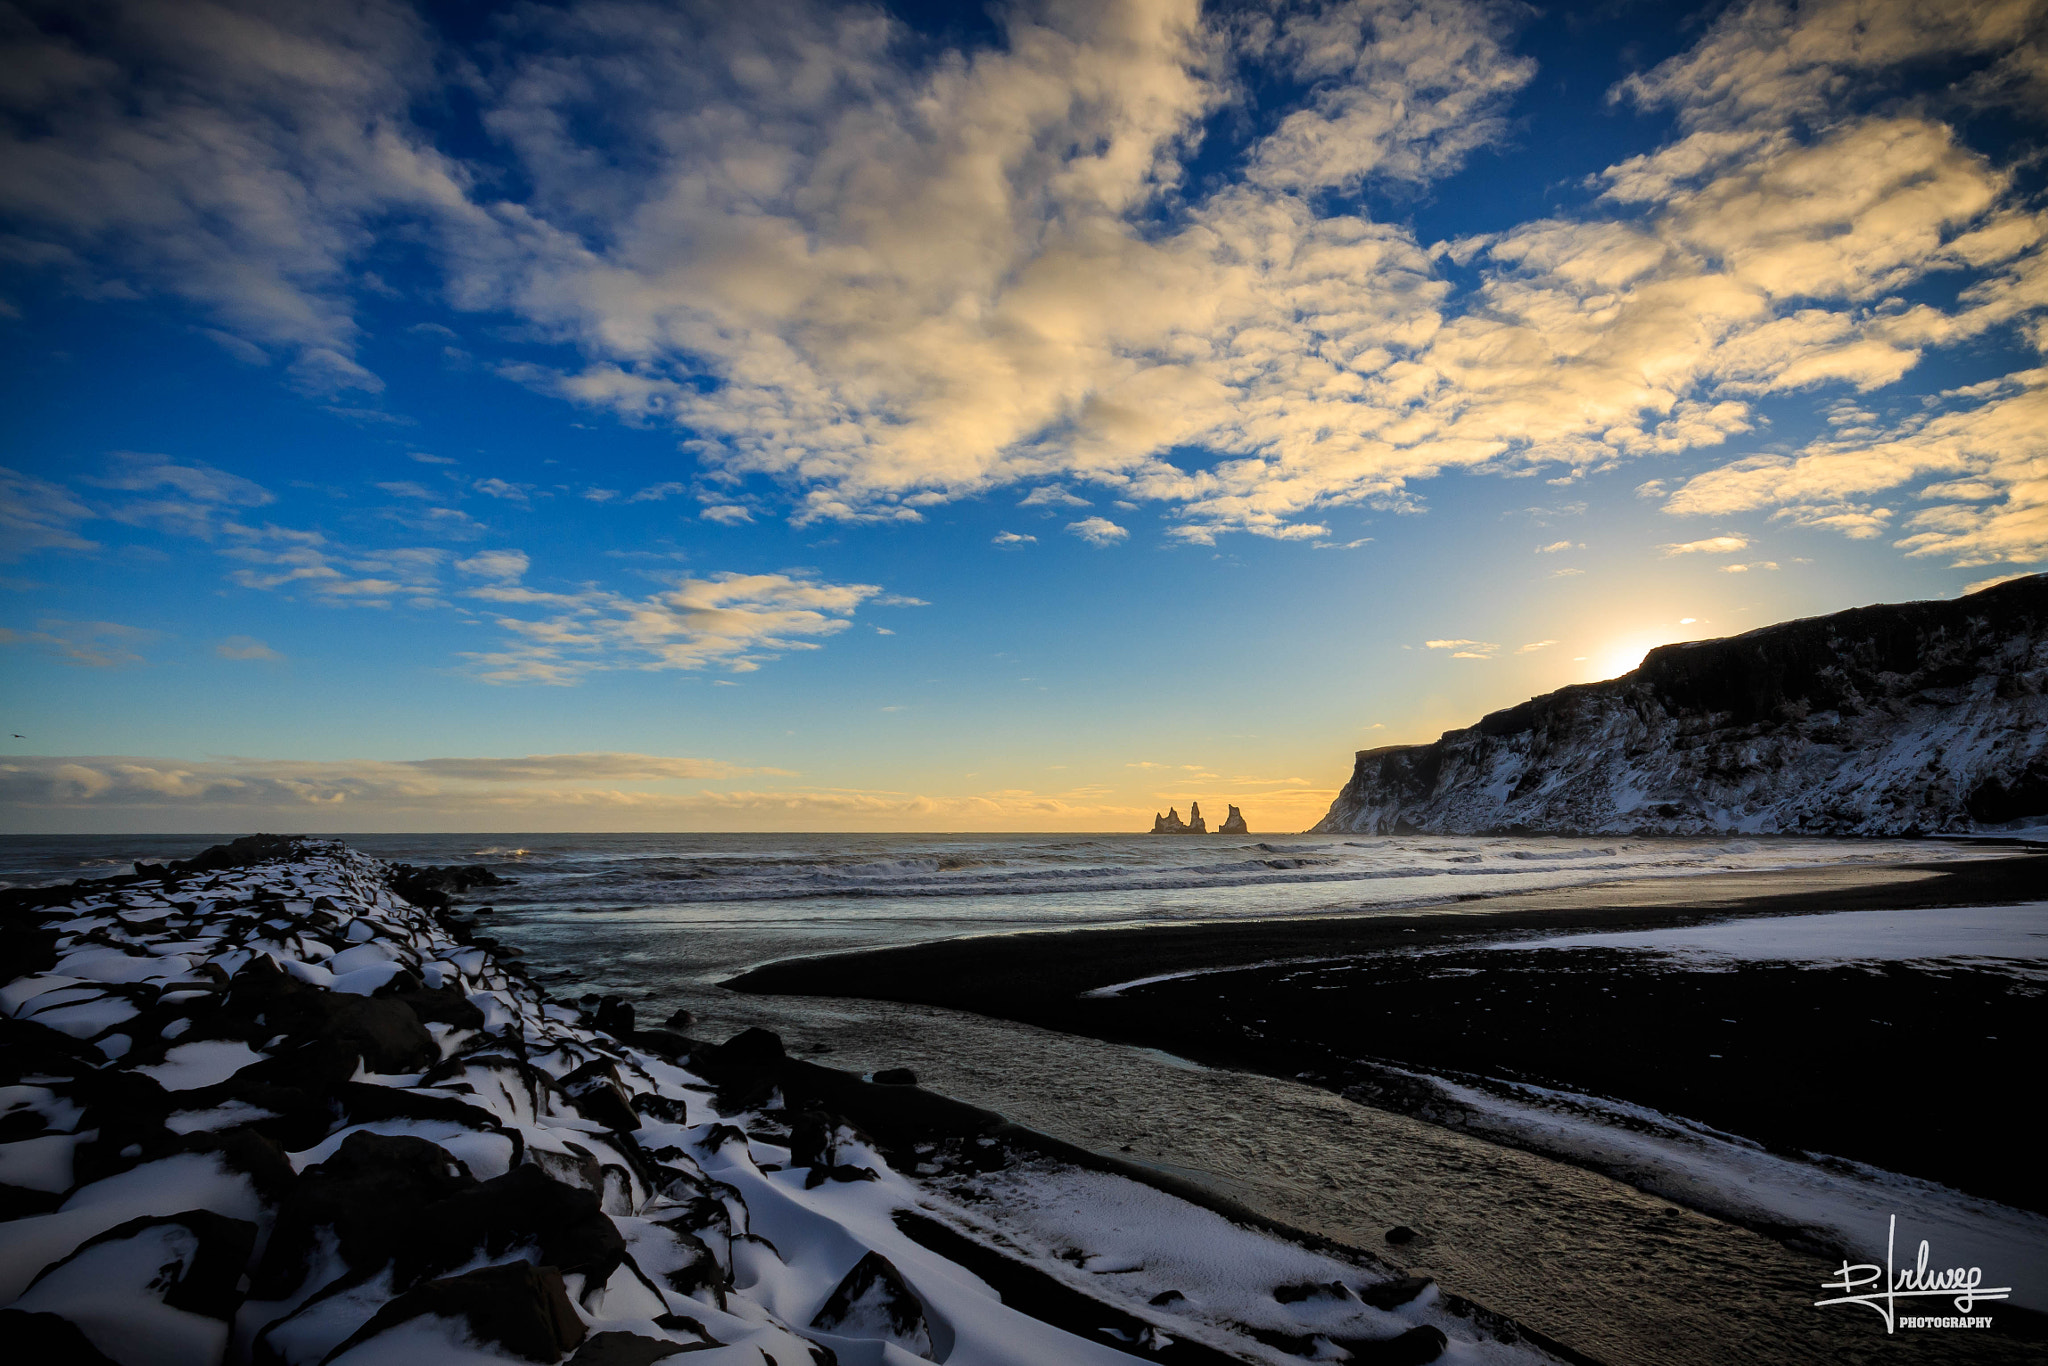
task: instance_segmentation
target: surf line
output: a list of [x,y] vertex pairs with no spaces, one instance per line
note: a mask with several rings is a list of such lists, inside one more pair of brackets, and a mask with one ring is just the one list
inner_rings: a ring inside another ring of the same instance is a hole
[[[1840,1304],[1859,1304],[1877,1311],[1884,1319],[1888,1335],[1897,1329],[1897,1299],[1930,1296],[1953,1296],[1958,1314],[1967,1316],[1977,1300],[2003,1300],[2009,1297],[2011,1287],[1981,1287],[1983,1273],[1980,1267],[1955,1267],[1928,1272],[1929,1244],[1925,1238],[1920,1242],[1916,1266],[1911,1270],[1893,1271],[1896,1214],[1889,1217],[1886,1264],[1850,1264],[1845,1260],[1835,1279],[1822,1283],[1822,1288],[1851,1292],[1882,1281],[1884,1290],[1850,1293],[1814,1302],[1816,1308]],[[1989,1317],[1969,1326],[1989,1326]]]

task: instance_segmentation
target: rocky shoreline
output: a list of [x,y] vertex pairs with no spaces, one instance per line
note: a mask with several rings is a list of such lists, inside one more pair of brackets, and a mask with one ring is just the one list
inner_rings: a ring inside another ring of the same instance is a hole
[[[622,1001],[555,1001],[451,899],[496,880],[487,868],[417,869],[383,864],[333,843],[254,837],[128,876],[0,895],[0,1098],[0,1334],[29,1359],[87,1363],[557,1362],[633,1366],[684,1353],[709,1363],[1278,1361],[1335,1355],[1371,1361],[1578,1359],[1378,1258],[1300,1239],[1145,1175],[917,1089],[906,1075],[855,1076],[787,1057],[775,1035],[753,1029],[717,1045],[668,1029],[639,1029]],[[1060,1222],[1106,1201],[1147,1211],[1131,1229]],[[1205,1243],[1232,1273],[1219,1279],[1183,1254]]]

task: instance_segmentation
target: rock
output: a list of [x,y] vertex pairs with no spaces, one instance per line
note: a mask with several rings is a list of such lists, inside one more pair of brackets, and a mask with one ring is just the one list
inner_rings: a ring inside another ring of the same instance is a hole
[[686,1059],[697,1045],[695,1040],[669,1029],[645,1029],[634,1032],[630,1040],[635,1045],[674,1060]]
[[1332,1301],[1348,1301],[1357,1298],[1349,1288],[1340,1282],[1334,1281],[1327,1283],[1308,1282],[1277,1287],[1272,1292],[1274,1300],[1284,1304],[1304,1303],[1311,1300]]
[[812,1328],[840,1336],[892,1341],[915,1356],[930,1358],[931,1346],[923,1305],[890,1261],[876,1252],[867,1252],[839,1283],[811,1323]]
[[439,1047],[413,1010],[401,1000],[334,996],[330,994],[318,998],[333,1008],[319,1034],[319,1042],[356,1053],[367,1072],[386,1074],[419,1073],[441,1061]]
[[599,1001],[595,1015],[595,1028],[621,1039],[629,1038],[634,1032],[634,1009],[631,1003],[614,996],[604,996]]
[[1236,805],[1228,805],[1226,820],[1218,828],[1218,834],[1250,834],[1243,816]]
[[13,1359],[28,1363],[49,1363],[53,1366],[121,1366],[98,1349],[73,1322],[54,1313],[36,1313],[11,1308],[0,1310],[0,1342],[5,1342]]
[[302,841],[292,837],[263,834],[257,834],[236,839],[227,844],[212,846],[189,860],[175,861],[166,866],[169,870],[178,873],[210,872],[245,868],[266,862],[294,859],[304,856]]
[[1418,1325],[1391,1339],[1357,1339],[1346,1337],[1333,1339],[1334,1343],[1349,1354],[1348,1359],[1364,1366],[1424,1366],[1442,1356],[1448,1345],[1447,1335],[1433,1325]]
[[368,1277],[387,1265],[417,1237],[422,1211],[475,1181],[444,1149],[421,1138],[357,1132],[349,1135],[331,1158],[306,1170],[284,1199],[250,1292],[261,1300],[285,1299],[301,1286],[311,1266],[323,1230],[330,1230],[343,1261],[354,1271]]
[[462,1275],[424,1282],[384,1305],[367,1323],[332,1352],[329,1359],[336,1358],[394,1328],[427,1314],[461,1321],[478,1341],[500,1344],[509,1354],[534,1362],[555,1363],[584,1340],[586,1329],[566,1295],[561,1272],[553,1266],[537,1266],[523,1261],[500,1266],[490,1266]]
[[1407,1225],[1400,1225],[1388,1230],[1385,1235],[1385,1241],[1393,1245],[1405,1245],[1415,1240],[1418,1236],[1417,1231]]
[[1174,807],[1163,815],[1155,815],[1155,822],[1150,833],[1161,834],[1199,834],[1208,833],[1206,822],[1200,811],[1199,803],[1195,802],[1191,804],[1189,819],[1183,823]]
[[664,1022],[667,1028],[679,1031],[687,1030],[696,1023],[697,1017],[687,1009],[679,1008],[671,1013]]
[[557,1085],[562,1095],[580,1114],[615,1131],[630,1131],[640,1127],[640,1119],[634,1112],[627,1092],[612,1061],[600,1058],[584,1064],[560,1078]]
[[525,1245],[535,1248],[540,1264],[583,1277],[587,1291],[601,1289],[625,1259],[625,1244],[615,1225],[603,1214],[598,1194],[554,1179],[534,1165],[523,1165],[493,1180],[463,1187],[418,1212],[417,1223],[393,1261],[394,1284],[403,1285],[419,1278],[441,1275],[481,1256],[496,1258]]
[[1147,1302],[1151,1305],[1157,1307],[1164,1307],[1185,1302],[1187,1298],[1184,1293],[1176,1289],[1169,1289],[1152,1296]]
[[[24,1313],[56,1315],[76,1326],[102,1354],[125,1366],[218,1362],[228,1345],[228,1325],[243,1300],[240,1284],[258,1230],[254,1224],[195,1209],[175,1216],[136,1218],[91,1237],[65,1257],[42,1270],[13,1306]],[[67,1361],[61,1356],[31,1360]]]
[[593,1334],[582,1344],[568,1366],[649,1366],[653,1363],[692,1349],[675,1342],[615,1330]]
[[871,1077],[876,1084],[909,1086],[918,1084],[914,1070],[904,1067],[896,1067],[877,1071]]
[[1382,1310],[1390,1310],[1409,1303],[1431,1288],[1433,1281],[1422,1277],[1404,1277],[1392,1281],[1364,1286],[1358,1293],[1358,1298],[1365,1303]]
[[393,890],[416,906],[433,910],[447,910],[452,904],[452,898],[475,886],[509,885],[507,880],[501,878],[482,865],[415,868],[407,863],[392,864],[390,883]]

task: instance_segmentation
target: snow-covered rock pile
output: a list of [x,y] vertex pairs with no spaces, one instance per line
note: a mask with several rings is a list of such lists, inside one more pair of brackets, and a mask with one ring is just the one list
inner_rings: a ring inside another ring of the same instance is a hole
[[13,1360],[150,1365],[537,1362],[638,1366],[684,1352],[700,1363],[1001,1363],[1555,1360],[1503,1322],[1360,1255],[1304,1249],[1102,1168],[1057,1161],[996,1118],[907,1086],[879,1084],[786,1058],[774,1036],[754,1030],[720,1046],[633,1027],[630,1007],[607,999],[594,1017],[554,1001],[452,913],[417,908],[391,889],[396,871],[335,844],[251,838],[186,865],[4,897],[0,1038],[0,1335]]
[[1635,671],[1611,681],[1569,687],[1494,714],[1429,744],[1364,750],[1317,832],[1474,834],[1492,832],[1699,834],[1724,832],[1883,835],[2009,831],[2048,824],[2048,575],[2032,575],[1953,601],[1880,605],[1767,627],[1736,637],[1659,647]]

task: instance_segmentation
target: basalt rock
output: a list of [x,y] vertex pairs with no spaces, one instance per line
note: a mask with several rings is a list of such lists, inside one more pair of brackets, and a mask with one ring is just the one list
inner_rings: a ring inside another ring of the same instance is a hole
[[1218,828],[1218,834],[1250,834],[1244,818],[1237,806],[1229,804],[1225,821]]

